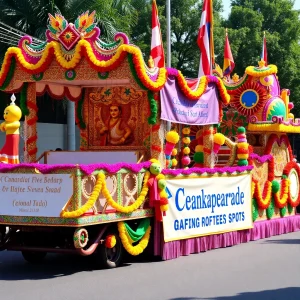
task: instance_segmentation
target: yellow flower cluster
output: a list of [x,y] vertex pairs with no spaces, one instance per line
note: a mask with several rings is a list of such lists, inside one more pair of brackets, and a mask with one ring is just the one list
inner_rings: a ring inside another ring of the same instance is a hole
[[273,132],[292,133],[300,133],[300,127],[298,126],[287,125],[281,124],[255,124],[249,123],[248,126],[248,131],[269,132]]
[[88,200],[82,207],[75,211],[70,212],[66,211],[65,212],[65,207],[62,211],[60,215],[65,218],[75,218],[80,216],[93,207],[94,204],[98,198],[102,188],[103,183],[103,179],[101,175],[106,176],[102,173],[99,173],[96,181],[95,186],[91,195]]
[[143,203],[144,202],[149,189],[147,185],[148,180],[150,176],[150,172],[146,172],[145,176],[144,177],[144,182],[141,193],[135,202],[129,206],[123,207],[125,206],[120,205],[114,201],[110,194],[109,190],[107,188],[105,180],[105,175],[102,173],[99,175],[102,176],[103,184],[102,192],[107,201],[108,205],[114,208],[119,212],[126,213],[130,213],[134,211],[140,207]]
[[101,192],[102,192],[107,201],[108,205],[114,208],[119,212],[126,213],[130,213],[134,211],[140,207],[145,200],[148,190],[147,182],[151,173],[147,172],[144,177],[144,182],[142,190],[139,196],[135,202],[129,206],[123,207],[125,206],[120,205],[114,201],[109,192],[107,188],[105,178],[105,174],[101,173],[98,174],[96,183],[92,193],[90,197],[86,203],[82,207],[77,210],[69,212],[65,211],[65,208],[61,213],[61,217],[70,218],[75,218],[80,216],[92,208],[94,204],[98,198]]
[[120,238],[123,246],[128,253],[134,256],[141,254],[147,246],[149,242],[151,230],[151,226],[149,226],[145,234],[138,244],[134,246],[132,245],[132,241],[128,235],[126,231],[126,228],[124,222],[120,222],[117,224]]
[[261,70],[256,67],[252,66],[247,67],[245,71],[245,73],[251,76],[256,77],[262,77],[277,73],[277,66],[273,65],[268,65],[266,69],[263,69]]

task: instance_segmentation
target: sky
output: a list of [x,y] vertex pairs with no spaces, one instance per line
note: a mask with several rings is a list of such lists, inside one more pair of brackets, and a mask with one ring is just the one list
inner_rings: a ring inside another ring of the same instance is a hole
[[[231,9],[230,6],[231,0],[222,0],[223,4],[223,8],[224,10],[223,15],[224,17],[228,17],[228,15]],[[294,8],[300,10],[300,1],[298,0],[296,0],[294,6]]]

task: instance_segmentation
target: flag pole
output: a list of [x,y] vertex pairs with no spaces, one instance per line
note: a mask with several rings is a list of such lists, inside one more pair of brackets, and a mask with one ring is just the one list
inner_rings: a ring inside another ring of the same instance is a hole
[[166,0],[166,11],[167,17],[166,15],[167,23],[167,36],[166,34],[167,42],[167,67],[171,67],[171,18],[170,14],[171,8],[170,0]]
[[[167,28],[167,32],[166,36],[167,42],[167,67],[171,68],[171,12],[171,5],[170,0],[166,0],[166,12]],[[166,123],[167,131],[170,131],[171,127],[171,122],[167,121]]]
[[215,63],[214,50],[214,28],[213,11],[213,0],[210,3],[211,22],[210,33],[210,40],[211,56],[211,73]]

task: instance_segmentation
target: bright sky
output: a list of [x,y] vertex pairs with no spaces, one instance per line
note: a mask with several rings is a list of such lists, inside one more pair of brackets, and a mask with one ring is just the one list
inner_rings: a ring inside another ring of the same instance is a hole
[[[223,16],[226,17],[227,17],[231,9],[230,6],[231,1],[229,0],[222,0],[223,2],[223,10],[224,8]],[[298,0],[296,0],[294,6],[294,8],[300,10],[300,1]]]

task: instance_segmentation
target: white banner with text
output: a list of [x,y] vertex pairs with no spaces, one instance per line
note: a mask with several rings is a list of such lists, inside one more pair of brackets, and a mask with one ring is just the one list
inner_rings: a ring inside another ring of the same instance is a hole
[[71,174],[21,174],[8,173],[4,174],[0,174],[0,191],[1,195],[0,202],[0,215],[21,216],[57,217],[59,217],[62,209],[73,194],[73,179]]
[[251,179],[251,174],[244,175],[201,178],[184,178],[167,180],[167,188],[169,204],[169,208],[166,214],[163,218],[164,238],[165,242],[190,238],[199,236],[215,234],[245,229],[253,228],[252,214]]

